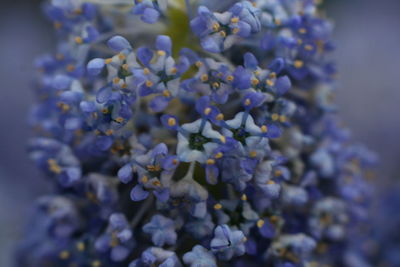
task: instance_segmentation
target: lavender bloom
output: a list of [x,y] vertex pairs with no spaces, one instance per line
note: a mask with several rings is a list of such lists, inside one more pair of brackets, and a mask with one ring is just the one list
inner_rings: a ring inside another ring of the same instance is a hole
[[[343,266],[366,262],[377,257],[355,247],[353,243],[360,240],[356,230],[370,221],[368,210],[372,192],[368,178],[374,167],[377,157],[361,145],[353,145],[348,129],[341,127],[332,102],[336,70],[327,55],[334,47],[331,40],[331,24],[319,14],[318,1],[306,0],[183,1],[169,0],[69,1],[51,0],[44,4],[45,13],[54,25],[59,37],[55,54],[42,56],[34,63],[40,72],[35,87],[37,100],[28,119],[36,134],[29,146],[30,155],[54,187],[53,194],[38,200],[30,226],[17,251],[17,266],[79,266],[180,267],[184,265],[202,267],[225,266]],[[396,254],[388,251],[390,258]]]

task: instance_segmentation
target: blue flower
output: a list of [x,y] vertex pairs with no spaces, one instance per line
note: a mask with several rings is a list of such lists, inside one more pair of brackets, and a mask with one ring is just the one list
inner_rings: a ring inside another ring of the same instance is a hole
[[216,260],[213,254],[206,249],[200,245],[197,245],[193,247],[192,251],[188,252],[184,254],[183,259],[184,263],[189,265],[192,267],[206,267],[204,266],[211,267],[217,267]]
[[210,245],[213,252],[217,253],[219,259],[224,260],[229,260],[233,258],[231,257],[238,256],[242,256],[245,252],[245,247],[244,243],[246,242],[246,238],[243,233],[239,230],[231,230],[228,225],[220,225],[216,227],[214,233],[214,237],[211,241]]
[[148,234],[150,234],[152,238],[152,242],[157,246],[161,247],[166,244],[170,245],[174,245],[176,241],[177,237],[175,230],[175,225],[174,221],[168,218],[158,214],[157,214],[152,217],[151,221],[143,226],[143,231]]

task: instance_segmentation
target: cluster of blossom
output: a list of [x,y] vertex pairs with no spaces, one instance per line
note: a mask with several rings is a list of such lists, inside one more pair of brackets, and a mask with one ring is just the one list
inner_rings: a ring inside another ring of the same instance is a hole
[[331,24],[319,14],[317,0],[228,0],[222,1],[200,0],[51,0],[45,4],[45,12],[53,23],[59,38],[57,53],[39,58],[36,63],[40,71],[36,88],[38,99],[29,119],[37,136],[30,143],[30,155],[54,186],[54,193],[38,200],[29,228],[18,250],[18,266],[93,266],[165,267],[266,266],[343,266],[363,256],[350,246],[352,230],[366,220],[371,187],[366,179],[376,160],[373,154],[361,146],[351,144],[349,132],[338,124],[333,103],[335,66],[328,58],[328,53],[334,47],[330,40]]

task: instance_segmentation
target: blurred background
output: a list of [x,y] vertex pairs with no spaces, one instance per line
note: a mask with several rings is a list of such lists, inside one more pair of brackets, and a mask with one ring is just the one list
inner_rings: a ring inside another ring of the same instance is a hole
[[[400,42],[400,15],[400,0],[326,0],[327,14],[335,23],[335,37],[338,48],[334,56],[337,60],[340,74],[340,87],[337,93],[337,102],[343,122],[352,130],[354,139],[365,144],[380,155],[381,161],[377,185],[392,183],[400,169],[397,162],[400,157],[400,118],[399,113],[400,89],[397,81],[400,74],[400,53],[398,49]],[[0,0],[0,7],[0,102],[0,151],[0,266],[9,267],[12,251],[22,227],[26,221],[31,202],[38,196],[48,191],[45,181],[27,157],[25,145],[30,135],[26,120],[30,105],[34,101],[31,86],[34,74],[32,64],[35,57],[39,54],[54,50],[55,43],[51,25],[42,17],[39,0]]]

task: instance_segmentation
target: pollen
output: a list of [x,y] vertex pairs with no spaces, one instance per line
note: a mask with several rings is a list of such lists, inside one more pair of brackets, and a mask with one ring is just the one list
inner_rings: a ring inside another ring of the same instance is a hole
[[261,219],[257,221],[257,226],[258,228],[262,228],[265,223],[265,221]]
[[244,193],[241,197],[242,202],[243,201],[247,201],[247,195],[245,194]]
[[105,64],[110,64],[112,62],[112,58],[109,58],[105,59]]
[[224,31],[220,31],[219,33],[222,37],[226,37],[226,32]]
[[67,69],[68,72],[71,72],[75,70],[75,66],[71,64],[68,64],[66,69]]
[[276,183],[272,180],[270,180],[266,183],[270,185],[272,185]]
[[169,91],[167,90],[163,90],[163,96],[166,97],[170,97],[171,95]]
[[273,114],[272,114],[271,118],[273,121],[277,121],[279,118],[279,114],[275,113]]
[[234,17],[232,18],[231,19],[231,23],[238,23],[239,22],[239,18],[238,17]]
[[204,109],[204,115],[206,115],[206,116],[210,114],[212,110],[210,109],[212,108],[208,107]]
[[263,134],[264,133],[268,132],[268,127],[266,125],[262,125],[264,126],[261,126],[261,130]]
[[115,77],[113,80],[114,85],[115,84],[118,84],[119,83],[121,79],[119,77]]
[[143,183],[147,183],[149,179],[148,178],[147,176],[143,176],[141,179],[142,184]]
[[226,143],[226,137],[224,136],[222,136],[221,135],[220,140],[222,143]]
[[84,251],[85,249],[85,244],[82,242],[78,242],[76,246],[77,250],[80,251]]
[[65,260],[69,258],[70,256],[70,252],[65,250],[63,252],[62,250],[59,254],[60,259]]
[[221,113],[220,113],[216,116],[216,120],[220,121],[224,119],[224,115]]
[[74,37],[76,38],[74,39],[77,44],[82,44],[83,43],[83,39],[81,37],[77,36],[78,37]]
[[251,83],[253,86],[257,86],[258,85],[260,81],[257,79],[252,79]]
[[205,82],[208,81],[208,75],[206,74],[201,75],[201,79],[200,77],[201,81]]
[[150,71],[148,68],[144,68],[143,71],[144,74],[147,75],[151,72]]
[[237,34],[241,31],[240,30],[239,28],[235,28],[232,30],[233,34]]
[[230,75],[228,75],[226,79],[226,80],[230,82],[234,80],[234,76]]
[[168,126],[172,126],[171,127],[176,125],[176,119],[174,118],[169,118],[168,121]]
[[218,210],[222,209],[222,205],[219,203],[218,203],[214,205],[214,209],[217,210]]
[[96,260],[92,262],[91,265],[93,267],[100,267],[101,266],[101,262],[98,260]]
[[180,162],[176,159],[173,159],[172,163],[175,165],[176,165]]
[[124,54],[120,53],[119,55],[118,53],[118,58],[121,60],[125,60],[126,58],[126,56]]
[[214,165],[215,164],[215,160],[213,159],[208,159],[206,163],[208,164],[206,165]]
[[152,182],[153,185],[158,187],[161,186],[161,182],[157,180],[156,180]]
[[267,85],[271,87],[274,86],[274,81],[270,79],[267,79],[266,82]]
[[108,129],[105,133],[108,137],[109,136],[113,135],[114,131],[112,129]]
[[53,24],[55,29],[60,29],[62,27],[62,23],[60,22],[56,22]]
[[163,50],[158,50],[157,53],[158,56],[165,56],[166,54],[167,53]]
[[249,152],[250,157],[254,158],[255,157],[257,156],[257,151],[253,151],[255,150]]
[[213,31],[215,31],[215,32],[219,30],[220,28],[220,24],[218,23],[214,23],[212,26]]
[[308,51],[312,51],[313,50],[313,46],[309,45],[305,45],[304,48],[304,49]]
[[279,118],[279,119],[281,123],[285,123],[287,121],[287,117],[285,115],[281,115]]
[[216,159],[219,159],[223,157],[223,153],[222,152],[218,152],[215,156]]
[[47,164],[48,162],[49,168],[49,170],[54,173],[59,174],[63,171],[62,170],[61,168],[56,161],[57,160],[52,159],[48,159]]
[[300,60],[295,60],[294,63],[295,68],[302,68],[304,64],[304,62]]
[[175,75],[177,72],[178,71],[176,67],[172,67],[174,68],[171,68],[170,73],[171,71],[171,74]]
[[122,67],[124,70],[128,71],[129,69],[129,65],[127,64],[123,64]]
[[118,123],[122,123],[124,120],[124,118],[120,117],[118,117],[114,120]]
[[247,98],[244,103],[245,105],[246,106],[252,105],[251,104],[251,100],[248,98]]
[[299,31],[300,34],[304,34],[308,32],[307,31],[305,28],[300,28]]
[[201,61],[197,61],[195,64],[197,68],[198,67],[199,68],[203,66],[203,63]]
[[154,85],[152,81],[148,80],[145,82],[145,85],[148,87],[152,87]]
[[280,170],[276,170],[274,173],[275,176],[281,176],[282,175],[282,171]]

